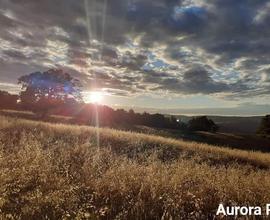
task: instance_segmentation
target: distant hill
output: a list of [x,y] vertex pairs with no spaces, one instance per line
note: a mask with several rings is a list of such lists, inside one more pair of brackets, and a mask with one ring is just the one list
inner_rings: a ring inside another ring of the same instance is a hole
[[231,117],[213,116],[209,116],[209,118],[210,118],[220,126],[220,131],[224,132],[237,133],[244,133],[249,134],[256,133],[256,131],[259,125],[262,118],[262,116],[244,117]]
[[[211,119],[212,119],[215,123],[219,125],[220,129],[219,131],[222,132],[237,133],[250,134],[254,134],[256,131],[262,118],[262,116],[252,116],[248,117],[232,116],[206,116]],[[180,119],[184,122],[186,122],[190,120],[190,119],[195,116],[175,115],[176,118]]]
[[[220,132],[224,132],[246,134],[254,134],[256,131],[263,116],[269,114],[269,105],[260,105],[261,109],[258,114],[256,110],[258,106],[255,106],[249,103],[244,105],[233,108],[206,108],[200,109],[202,108],[194,109],[166,109],[144,108],[134,107],[133,110],[137,112],[141,112],[158,113],[163,114],[168,116],[173,115],[177,118],[184,122],[188,122],[192,117],[205,115],[209,118],[213,120],[214,122],[220,126]],[[232,112],[234,112],[236,116],[231,116]],[[130,109],[127,107],[122,107],[125,109]],[[259,116],[252,116],[257,114]]]

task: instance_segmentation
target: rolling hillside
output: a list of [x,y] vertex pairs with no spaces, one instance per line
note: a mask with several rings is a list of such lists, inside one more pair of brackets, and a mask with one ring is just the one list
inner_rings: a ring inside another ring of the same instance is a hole
[[270,154],[229,149],[205,144],[143,134],[107,129],[97,129],[92,127],[45,123],[0,116],[0,218],[19,219],[183,219],[218,219],[215,215],[219,202],[228,205],[263,205],[270,201]]

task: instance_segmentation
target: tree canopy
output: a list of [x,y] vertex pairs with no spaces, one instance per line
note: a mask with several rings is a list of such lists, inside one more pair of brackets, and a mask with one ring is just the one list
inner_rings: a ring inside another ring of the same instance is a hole
[[43,116],[49,113],[50,109],[56,108],[57,106],[65,104],[72,100],[76,102],[82,102],[81,89],[80,90],[81,84],[79,80],[74,78],[69,74],[60,69],[51,69],[44,72],[36,72],[20,77],[18,83],[22,85],[22,90],[20,94],[20,99],[21,103],[25,108],[37,113],[39,113]]

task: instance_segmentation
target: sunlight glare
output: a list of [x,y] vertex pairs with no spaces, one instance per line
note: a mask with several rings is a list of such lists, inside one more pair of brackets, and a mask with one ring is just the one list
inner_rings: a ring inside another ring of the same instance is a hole
[[94,91],[90,92],[88,99],[90,101],[88,102],[100,104],[103,100],[103,93],[99,91]]

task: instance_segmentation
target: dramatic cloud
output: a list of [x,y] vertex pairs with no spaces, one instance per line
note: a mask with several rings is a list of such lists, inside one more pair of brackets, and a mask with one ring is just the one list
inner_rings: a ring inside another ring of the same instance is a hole
[[235,99],[249,97],[269,97],[270,87],[270,39],[270,3],[266,0],[225,0],[127,0],[86,0],[82,1],[66,0],[53,1],[29,0],[22,1],[14,0],[1,0],[0,5],[0,82],[15,83],[19,76],[38,70],[43,70],[53,67],[60,67],[70,72],[81,79],[86,89],[101,88],[115,94],[119,95],[168,93],[175,95],[203,94],[226,99]]

